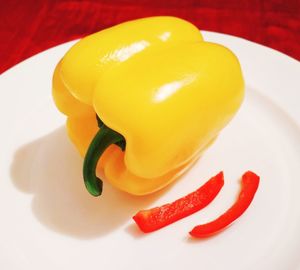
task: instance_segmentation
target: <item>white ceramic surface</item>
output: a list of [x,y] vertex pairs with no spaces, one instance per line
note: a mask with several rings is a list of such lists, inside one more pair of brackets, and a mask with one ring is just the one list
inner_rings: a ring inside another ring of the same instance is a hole
[[[51,97],[51,76],[56,63],[74,42],[63,44],[39,54],[17,65],[0,76],[0,121],[1,125],[0,140],[0,269],[131,269],[195,269],[218,270],[222,269],[239,270],[249,269],[262,270],[300,270],[300,128],[300,63],[276,51],[236,37],[208,32],[203,32],[206,40],[224,44],[233,50],[240,59],[247,84],[246,98],[241,110],[199,162],[185,176],[170,187],[156,194],[142,198],[131,197],[105,184],[103,197],[93,198],[85,190],[81,176],[82,160],[66,136],[64,126],[65,118],[56,110]],[[144,235],[138,231],[130,217],[138,210],[169,202],[195,189],[220,170],[225,170],[225,186],[215,200],[204,210],[152,234]],[[188,233],[194,226],[215,218],[231,205],[239,191],[239,178],[248,168],[261,175],[261,184],[252,204],[243,216],[225,231],[209,239],[197,241],[189,239]]]

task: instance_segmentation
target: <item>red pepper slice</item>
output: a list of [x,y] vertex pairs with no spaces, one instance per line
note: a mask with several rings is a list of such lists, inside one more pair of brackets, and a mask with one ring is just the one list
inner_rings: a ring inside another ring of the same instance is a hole
[[223,172],[220,173],[208,180],[205,184],[195,191],[171,203],[159,207],[151,208],[153,209],[139,211],[133,218],[136,223],[141,230],[146,233],[154,231],[166,226],[192,214],[200,210],[208,205],[217,195],[223,186],[224,182]]
[[240,193],[238,198],[236,202],[223,214],[215,220],[205,224],[194,227],[190,234],[192,236],[196,238],[203,238],[208,237],[218,232],[226,227],[234,221],[244,213],[251,203],[253,199],[259,185],[259,177],[254,173],[248,170],[242,177],[242,185]]

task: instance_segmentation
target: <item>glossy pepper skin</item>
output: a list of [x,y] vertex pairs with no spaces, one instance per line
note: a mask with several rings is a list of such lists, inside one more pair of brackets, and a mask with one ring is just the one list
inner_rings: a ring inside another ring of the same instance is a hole
[[230,50],[220,45],[204,41],[198,29],[186,21],[172,17],[152,17],[124,23],[91,35],[81,40],[70,49],[56,67],[53,79],[53,96],[58,109],[68,117],[67,124],[68,134],[82,156],[86,155],[90,144],[98,130],[96,114],[106,126],[124,137],[126,145],[124,152],[118,145],[111,144],[100,157],[97,167],[99,172],[105,179],[118,188],[132,194],[141,195],[151,193],[162,188],[181,175],[187,170],[232,118],[242,103],[244,92],[244,83],[240,66],[237,58]]

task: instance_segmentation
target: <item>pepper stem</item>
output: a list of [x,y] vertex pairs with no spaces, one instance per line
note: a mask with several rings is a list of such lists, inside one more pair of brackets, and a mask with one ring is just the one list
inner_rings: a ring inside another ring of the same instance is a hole
[[84,159],[83,170],[83,176],[85,185],[89,193],[94,196],[99,196],[102,192],[102,188],[103,184],[101,179],[96,176],[96,169],[98,161],[106,149],[112,144],[119,144],[125,141],[124,137],[120,134],[106,126],[107,125],[102,124],[101,127],[94,137],[88,149]]

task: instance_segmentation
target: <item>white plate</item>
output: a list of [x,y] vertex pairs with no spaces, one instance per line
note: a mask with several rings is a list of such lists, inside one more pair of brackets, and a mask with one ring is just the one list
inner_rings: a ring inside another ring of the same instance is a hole
[[[43,52],[15,66],[0,77],[0,118],[1,124],[0,143],[0,211],[1,215],[0,236],[0,269],[182,269],[187,268],[213,270],[227,269],[234,270],[254,269],[259,270],[296,270],[300,263],[300,169],[300,106],[300,63],[278,52],[236,37],[206,32],[204,36],[208,40],[226,45],[237,54],[241,62],[247,84],[246,99],[236,118],[228,125],[216,142],[185,177],[157,195],[140,198],[135,198],[115,190],[106,183],[102,198],[93,198],[85,190],[81,176],[82,161],[66,136],[64,126],[65,118],[56,110],[51,97],[51,77],[55,64],[73,43],[68,43]],[[138,210],[171,201],[195,189],[220,170],[224,170],[226,184],[214,202],[201,212],[154,233],[145,235],[139,232],[130,217]],[[209,239],[196,241],[190,239],[187,234],[195,225],[208,221],[219,215],[231,205],[239,191],[239,178],[248,168],[261,175],[261,184],[253,203],[243,216],[225,231]]]

